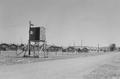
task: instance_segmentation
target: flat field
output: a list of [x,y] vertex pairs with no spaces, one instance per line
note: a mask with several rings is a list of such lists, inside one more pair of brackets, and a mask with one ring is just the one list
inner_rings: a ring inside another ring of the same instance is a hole
[[[118,52],[110,52],[102,53],[104,52],[94,53],[89,53],[71,54],[63,54],[59,52],[59,55],[58,52],[56,57],[56,51],[54,56],[53,54],[52,56],[53,52],[49,52],[49,57],[47,58],[39,57],[41,58],[28,58],[16,57],[14,54],[14,56],[11,54],[10,53],[13,53],[13,51],[9,51],[9,54],[13,56],[6,56],[2,54],[1,53],[0,60],[0,79],[120,79],[120,53]],[[6,52],[7,54],[8,52],[8,51]],[[2,52],[2,53],[6,54],[3,52]]]
[[52,60],[65,59],[73,58],[80,57],[96,56],[99,55],[107,54],[109,53],[99,52],[100,53],[96,52],[92,52],[84,53],[86,52],[80,53],[79,53],[73,52],[75,53],[69,52],[48,52],[48,58],[44,58],[44,53],[42,52],[40,53],[40,57],[39,58],[35,58],[29,57],[31,58],[27,58],[21,57],[24,55],[20,56],[22,55],[17,56],[16,53],[16,51],[2,51],[0,57],[0,65],[7,65],[22,64],[31,63],[40,62]]

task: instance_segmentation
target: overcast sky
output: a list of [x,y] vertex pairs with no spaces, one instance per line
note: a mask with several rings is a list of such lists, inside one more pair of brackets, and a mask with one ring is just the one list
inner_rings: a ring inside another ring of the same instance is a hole
[[120,0],[0,0],[0,42],[9,42],[18,43],[22,42],[27,43],[28,39],[28,28],[29,24],[28,23],[30,19],[34,25],[39,26],[45,26],[46,30],[46,33],[47,41],[52,44],[61,45],[73,45],[74,42],[76,46],[77,45],[80,45],[82,39],[83,41],[83,45],[93,46],[97,46],[98,42],[101,46],[106,46],[112,43],[117,43],[117,45],[120,45]]

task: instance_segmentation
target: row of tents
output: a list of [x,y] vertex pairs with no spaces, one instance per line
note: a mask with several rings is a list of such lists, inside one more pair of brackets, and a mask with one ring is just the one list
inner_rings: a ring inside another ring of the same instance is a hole
[[89,50],[89,49],[85,47],[81,49],[82,48],[76,48],[73,46],[65,47],[55,46],[51,46],[47,48],[47,51],[50,52],[54,52],[55,50],[55,52],[59,51],[64,52],[88,52]]
[[[63,52],[83,52],[96,51],[104,51],[105,52],[109,50],[109,48],[107,47],[103,47],[98,49],[97,47],[89,47],[85,46],[83,47],[77,46],[79,47],[75,46],[72,46],[66,47],[51,45],[46,45],[46,51],[51,52],[60,52],[58,51]],[[24,49],[28,46],[24,44],[11,44],[3,43],[1,44],[0,45],[0,50],[2,51],[13,50],[17,51],[19,49],[23,50]],[[40,47],[36,46],[31,45],[31,47],[39,48]]]
[[[65,48],[58,46],[52,45],[48,45],[47,47],[46,45],[46,50],[49,52],[59,52],[57,51],[66,52],[73,52],[77,51],[80,52],[85,51],[83,52],[88,52],[88,49],[86,48],[82,48],[84,49],[77,48],[77,49],[72,46],[70,46],[66,48]],[[21,50],[25,48],[27,46],[24,44],[17,45],[15,44],[9,44],[3,43],[1,44],[0,45],[0,50],[2,51],[15,50],[17,51],[18,49],[22,49]],[[34,45],[34,47],[35,47],[35,46]]]
[[0,50],[2,51],[13,50],[17,50],[18,45],[14,44],[11,44],[3,43],[1,44],[0,45]]

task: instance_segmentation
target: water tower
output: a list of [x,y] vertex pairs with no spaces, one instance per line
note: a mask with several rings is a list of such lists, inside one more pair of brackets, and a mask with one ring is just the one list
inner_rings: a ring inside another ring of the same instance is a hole
[[46,34],[44,33],[46,33],[45,29],[46,31],[45,27],[41,26],[43,27],[35,27],[34,24],[31,23],[31,21],[29,21],[29,34],[28,47],[28,52],[26,52],[24,53],[24,57],[39,57],[39,53],[42,52],[44,52],[44,57],[48,57],[47,53],[46,52]]

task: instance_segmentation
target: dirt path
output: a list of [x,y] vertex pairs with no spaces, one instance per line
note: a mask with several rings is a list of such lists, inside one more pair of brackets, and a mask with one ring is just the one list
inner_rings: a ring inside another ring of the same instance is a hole
[[27,64],[19,64],[8,66],[1,66],[0,69],[0,79],[83,79],[81,78],[88,79],[86,78],[94,79],[98,79],[96,78],[90,78],[89,74],[91,75],[90,73],[95,70],[100,66],[104,65],[104,64],[109,62],[111,59],[112,58],[116,56],[120,55],[119,53],[112,53],[103,55],[88,57],[76,58],[64,60],[60,60],[50,61],[35,63]]

